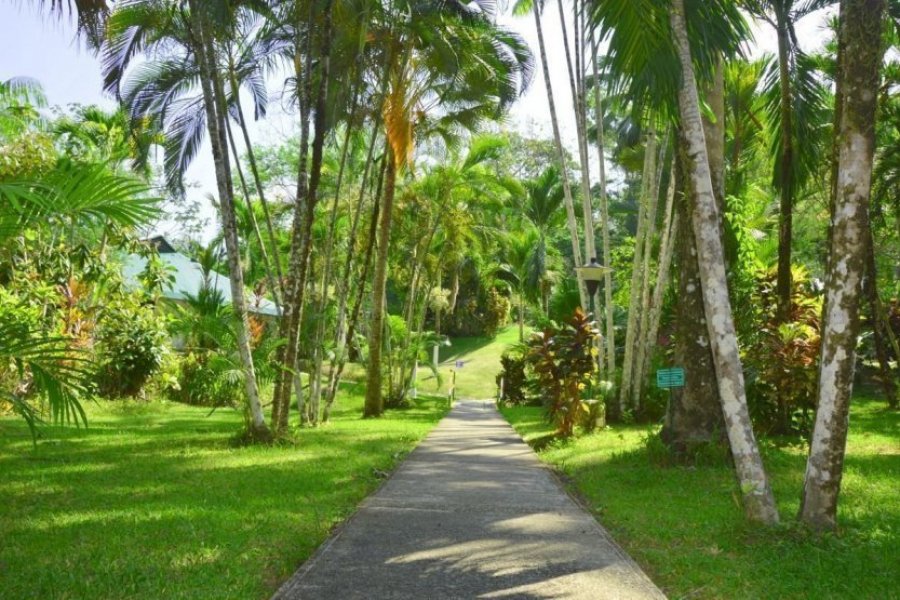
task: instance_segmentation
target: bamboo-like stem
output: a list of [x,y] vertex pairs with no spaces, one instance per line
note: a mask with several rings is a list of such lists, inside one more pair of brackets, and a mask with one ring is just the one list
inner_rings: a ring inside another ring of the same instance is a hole
[[647,135],[645,150],[638,220],[632,266],[632,275],[629,290],[629,305],[621,386],[619,390],[619,409],[623,414],[629,406],[634,366],[634,350],[637,337],[638,321],[640,310],[640,286],[643,279],[642,271],[643,265],[644,239],[648,229],[650,193],[653,186],[652,181],[656,173],[655,163],[656,157],[656,134],[651,128]]
[[[576,265],[583,264],[574,206],[568,174],[568,168],[565,149],[562,144],[550,77],[539,7],[540,2],[534,2],[532,10],[536,26],[541,64],[545,82],[554,140],[560,165],[567,219],[567,224],[570,234],[573,252],[573,259]],[[581,277],[577,276],[581,306],[587,306],[588,300],[588,295],[585,283]]]
[[[611,262],[611,254],[609,234],[609,225],[608,202],[606,183],[604,129],[602,102],[600,87],[598,61],[597,44],[594,44],[592,66],[594,78],[595,102],[595,117],[597,132],[597,144],[598,150],[600,205],[601,231],[603,252],[603,264],[609,266]],[[604,275],[604,308],[606,319],[606,342],[607,378],[612,381],[615,376],[616,365],[615,348],[614,309],[612,295],[612,275],[608,269]]]

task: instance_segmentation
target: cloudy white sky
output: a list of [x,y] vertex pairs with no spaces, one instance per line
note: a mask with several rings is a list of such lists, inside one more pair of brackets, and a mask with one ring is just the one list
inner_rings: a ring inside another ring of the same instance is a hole
[[[65,20],[50,20],[42,17],[34,7],[36,3],[13,0],[0,0],[0,81],[16,76],[30,76],[42,82],[50,104],[64,106],[71,103],[92,104],[113,108],[115,103],[103,94],[99,60],[75,41],[73,24]],[[550,2],[543,17],[553,91],[560,116],[563,139],[573,140],[575,128],[556,3]],[[507,126],[527,134],[549,136],[550,128],[545,87],[539,68],[530,90],[511,111]],[[216,187],[209,151],[203,151],[188,172],[188,180],[196,182],[198,187],[189,192],[206,205],[205,195]],[[810,51],[821,46],[825,38],[824,25],[831,10],[827,8],[804,19],[798,26],[798,37],[805,50]],[[275,109],[270,119],[255,125],[255,142],[273,142],[291,135],[294,130],[291,120]],[[537,41],[533,17],[500,17],[501,24],[520,33],[537,53]],[[754,28],[755,38],[748,50],[752,56],[775,50],[774,33],[766,26]],[[279,92],[277,82],[272,82],[272,93]]]

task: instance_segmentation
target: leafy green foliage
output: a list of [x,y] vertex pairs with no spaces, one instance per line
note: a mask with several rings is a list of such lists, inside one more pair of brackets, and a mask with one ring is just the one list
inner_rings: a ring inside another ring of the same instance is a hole
[[585,420],[592,410],[582,397],[582,391],[589,386],[596,367],[596,339],[599,334],[594,325],[582,311],[578,309],[568,323],[559,327],[549,327],[529,340],[525,359],[533,371],[548,417],[556,426],[558,435],[568,438],[574,434],[576,425]]
[[756,308],[753,323],[745,337],[744,360],[748,374],[748,402],[755,425],[766,432],[784,434],[809,432],[816,405],[817,381],[816,368],[820,344],[821,298],[812,291],[808,275],[802,268],[794,268],[790,320],[782,323],[775,315],[775,297],[776,273],[771,270],[760,272],[752,301]]
[[0,180],[0,243],[39,223],[58,222],[69,223],[76,221],[84,225],[106,221],[114,223],[121,227],[134,227],[148,221],[156,215],[158,200],[147,195],[148,186],[136,178],[111,172],[105,165],[76,163],[62,159],[52,170],[37,178],[28,176]]
[[138,395],[147,381],[154,375],[162,364],[167,347],[167,336],[164,324],[152,306],[141,305],[133,302],[124,302],[106,309],[96,333],[98,368],[96,378],[96,386],[101,395],[108,398],[133,397]]
[[512,349],[503,353],[500,359],[502,370],[497,374],[495,379],[501,394],[498,398],[498,403],[503,406],[515,406],[529,403],[526,395],[528,380],[526,374],[526,361],[521,350]]

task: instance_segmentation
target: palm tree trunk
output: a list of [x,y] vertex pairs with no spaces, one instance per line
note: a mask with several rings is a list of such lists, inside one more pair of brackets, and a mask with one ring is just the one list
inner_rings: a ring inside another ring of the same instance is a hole
[[685,162],[684,152],[679,151],[676,162],[675,179],[674,218],[680,225],[672,234],[672,245],[676,262],[676,302],[674,319],[675,341],[674,350],[675,364],[685,369],[685,386],[670,395],[660,437],[674,455],[688,456],[696,446],[722,441],[725,428],[721,404],[718,396],[716,375],[705,316],[695,240],[691,226],[691,215],[694,211],[694,199],[686,195],[684,182]]
[[[540,57],[548,100],[555,145],[558,153],[564,193],[564,202],[566,209],[568,227],[570,234],[573,251],[573,260],[576,266],[583,264],[573,201],[568,175],[568,168],[565,151],[562,142],[557,117],[549,71],[540,13],[540,2],[536,1],[533,4],[533,11],[538,39]],[[581,306],[588,306],[588,295],[585,283],[580,276],[577,276]]]
[[[603,265],[611,266],[611,257],[609,233],[609,221],[605,166],[604,125],[604,116],[600,88],[598,66],[597,46],[595,43],[593,51],[593,70],[595,90],[595,117],[597,132],[597,137],[599,172],[600,210],[602,242],[603,250]],[[614,309],[612,295],[612,276],[610,271],[606,271],[604,275],[604,308],[606,315],[606,339],[607,349],[606,354],[608,377],[609,381],[614,378],[616,365],[615,350]]]
[[[350,292],[350,279],[354,264],[354,249],[352,243],[348,248],[342,276],[338,283],[338,306],[337,323],[335,329],[335,357],[331,365],[328,378],[328,384],[323,421],[327,421],[331,407],[336,397],[339,381],[347,359],[346,352],[348,342],[348,311]],[[377,138],[377,133],[380,121],[376,120],[370,142],[359,193],[348,239],[355,240],[373,162],[374,148]],[[368,271],[374,237],[374,229],[370,234],[367,246],[363,274],[359,281],[368,281]],[[377,223],[379,196],[383,179],[384,169],[379,170],[379,180],[375,188],[374,211],[372,222]],[[359,286],[358,294],[365,288],[364,284]],[[352,327],[352,318],[349,324]]]
[[657,160],[657,170],[651,183],[650,198],[650,204],[644,243],[641,291],[641,300],[635,352],[633,366],[631,407],[636,411],[640,408],[641,393],[643,388],[643,373],[644,355],[646,347],[644,342],[649,328],[652,257],[653,244],[656,235],[659,191],[661,184],[666,152],[668,145],[668,131],[659,148]]
[[519,333],[519,341],[520,343],[524,342],[524,321],[525,309],[524,290],[520,290],[519,293],[518,319]]
[[[314,137],[312,147],[312,156],[305,201],[301,201],[303,215],[300,227],[295,227],[292,249],[292,259],[291,272],[297,276],[292,283],[293,297],[290,302],[292,313],[286,338],[285,365],[296,365],[299,354],[300,332],[305,307],[309,261],[312,242],[312,228],[315,218],[315,211],[318,201],[318,189],[321,178],[323,153],[326,136],[330,128],[327,118],[327,89],[330,78],[330,58],[332,35],[332,0],[327,0],[323,11],[322,36],[319,63],[319,83],[314,114]],[[281,432],[285,430],[288,424],[290,383],[283,377],[281,405],[276,431]],[[301,166],[299,179],[305,180],[305,161],[301,155]],[[295,256],[293,251],[296,248],[300,250]],[[302,186],[298,184],[298,198],[300,191]]]
[[387,165],[383,203],[381,210],[378,238],[378,246],[373,287],[373,304],[369,340],[369,352],[367,370],[367,382],[364,412],[364,417],[377,417],[383,413],[382,377],[381,364],[382,347],[384,342],[385,293],[393,208],[396,180],[396,171],[397,157],[393,156],[390,144],[387,144]]
[[[652,298],[650,296],[650,270],[649,257],[652,250],[652,237],[648,237],[648,242],[645,247],[645,280],[642,292],[647,297],[642,299],[641,322],[639,333],[632,399],[632,405],[639,409],[645,387],[647,368],[652,352],[658,328],[661,305],[671,259],[671,245],[670,240],[672,211],[674,199],[674,165],[675,161],[674,156],[668,186],[657,272],[657,279]],[[668,144],[661,146],[660,163],[664,163],[665,150]]]
[[704,305],[726,426],[747,517],[751,520],[767,524],[778,523],[779,516],[754,436],[746,401],[743,374],[728,292],[718,210],[712,186],[707,152],[700,112],[700,106],[685,19],[684,0],[673,0],[670,15],[673,35],[681,66],[682,82],[678,100],[684,146],[689,168],[685,174],[687,189],[696,199],[692,217],[692,224],[696,241]]
[[[675,167],[676,180],[675,215],[681,226],[674,231],[671,245],[677,260],[677,285],[675,325],[675,364],[685,369],[685,386],[677,392],[670,394],[661,438],[675,455],[688,456],[699,445],[724,441],[724,418],[718,394],[714,362],[710,347],[708,326],[705,320],[696,246],[690,225],[694,199],[683,195],[684,166],[683,153],[679,152]],[[725,199],[724,146],[725,142],[724,87],[723,60],[719,57],[713,79],[706,93],[706,102],[712,113],[711,117],[703,116],[703,125],[710,166],[711,182],[720,216],[724,214]],[[721,219],[718,226],[724,237],[727,231]]]
[[238,350],[241,362],[250,417],[249,429],[253,438],[264,441],[270,439],[270,433],[266,425],[260,402],[249,336],[249,322],[240,261],[240,251],[237,230],[225,127],[226,113],[223,90],[216,66],[212,35],[206,26],[204,14],[199,8],[197,0],[190,0],[191,13],[195,16],[195,34],[198,38],[195,50],[201,74],[201,82],[208,127],[216,174],[220,212],[228,262]]
[[279,337],[285,344],[278,349],[277,360],[280,366],[274,384],[271,420],[273,431],[283,431],[287,426],[292,386],[297,392],[298,406],[302,399],[302,386],[297,383],[299,376],[296,344],[291,343],[299,326],[295,297],[306,266],[302,256],[303,252],[308,182],[309,123],[311,90],[311,52],[307,52],[306,62],[302,65],[298,50],[295,59],[295,76],[297,81],[300,127],[297,188],[294,201],[294,215],[291,233],[291,244],[283,303],[283,313],[279,326]]
[[790,321],[792,277],[791,273],[792,243],[793,178],[793,115],[789,63],[789,47],[788,16],[784,10],[776,9],[780,92],[781,100],[780,110],[781,116],[781,153],[779,157],[778,183],[780,200],[777,277],[776,282],[777,311],[779,320],[785,322]]
[[[576,133],[578,145],[582,201],[582,207],[585,244],[585,259],[589,260],[596,255],[594,238],[593,215],[590,186],[589,165],[587,156],[586,131],[584,120],[584,112],[579,83],[583,73],[579,72],[577,76],[574,70],[570,53],[564,8],[562,0],[558,0],[558,7],[563,44],[576,123]],[[578,45],[577,22],[578,18],[576,5],[575,10],[576,31],[575,36],[575,53],[577,64],[579,54]],[[582,303],[583,308],[588,306]]]
[[274,224],[259,172],[242,105],[236,80],[232,80],[232,92],[238,115],[238,120],[246,150],[247,157],[257,194],[262,208],[273,259],[275,273],[277,277],[279,295],[282,299],[285,295],[285,283],[278,251],[278,239],[275,232]]
[[352,105],[342,145],[341,158],[331,206],[327,239],[325,245],[325,254],[317,297],[318,302],[316,308],[317,322],[312,343],[313,358],[312,365],[310,403],[311,424],[318,426],[322,393],[322,374],[324,362],[324,342],[327,319],[325,313],[328,302],[328,282],[333,279],[332,261],[336,242],[335,237],[336,228],[339,212],[339,201],[348,155],[352,130],[349,124],[353,119],[357,108],[359,85],[354,87]]
[[629,290],[629,305],[621,385],[619,389],[619,399],[618,408],[620,415],[624,414],[630,403],[630,398],[633,381],[635,342],[639,339],[638,332],[641,293],[639,288],[643,279],[643,253],[650,220],[650,198],[656,173],[655,163],[656,159],[656,133],[651,129],[647,135],[645,150],[638,219],[633,258],[632,275]]
[[[280,288],[271,264],[266,246],[261,234],[254,211],[252,200],[243,170],[240,165],[240,160],[231,125],[226,118],[227,135],[235,164],[235,171],[237,172],[252,228],[254,236],[260,246],[262,260],[267,282],[270,288],[274,302],[279,311],[281,310]],[[248,257],[249,255],[249,243],[248,245]]]
[[841,121],[835,140],[838,150],[838,168],[837,195],[833,203],[830,257],[827,272],[819,378],[818,405],[805,476],[800,513],[801,520],[815,529],[834,529],[842,475],[852,389],[859,318],[859,306],[862,280],[865,274],[866,237],[875,139],[875,124],[880,65],[882,57],[882,22],[885,5],[884,0],[842,0],[839,44],[842,48],[842,66],[838,75],[843,96]]
[[[356,326],[358,322],[366,290],[366,283],[369,279],[369,274],[373,260],[383,189],[385,168],[381,168],[379,180],[375,190],[375,194],[367,239],[365,254],[362,265],[362,270],[358,280],[361,284],[357,286],[355,300],[347,322],[347,329],[342,341],[345,346],[350,344],[354,338]],[[341,375],[346,363],[346,359],[339,362],[331,380],[330,398],[335,398]],[[331,404],[327,404],[323,420],[327,421]],[[381,162],[385,165],[386,161]]]

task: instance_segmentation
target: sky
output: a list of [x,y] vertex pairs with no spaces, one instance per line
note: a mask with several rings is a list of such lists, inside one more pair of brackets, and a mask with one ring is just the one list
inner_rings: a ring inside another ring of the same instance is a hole
[[[0,0],[0,81],[16,76],[28,76],[38,80],[43,86],[50,104],[64,107],[70,103],[97,104],[110,109],[115,107],[115,101],[102,93],[100,60],[75,39],[73,25],[69,20],[44,18],[32,3],[9,0]],[[549,62],[551,83],[559,116],[562,139],[575,151],[575,125],[556,3],[549,3],[542,18]],[[529,90],[510,111],[506,126],[527,135],[550,137],[551,130],[545,86],[541,69],[537,68],[534,80]],[[197,184],[188,192],[190,198],[199,200],[204,208],[204,216],[212,221],[213,211],[206,197],[216,189],[211,156],[207,145],[187,172],[187,181]],[[291,136],[295,130],[290,118],[275,107],[267,120],[254,124],[252,132],[254,143],[273,143]],[[832,9],[825,9],[807,17],[797,25],[798,38],[804,50],[811,51],[820,48],[825,39],[824,24]],[[519,33],[537,54],[537,40],[533,15],[522,17],[500,16],[499,23]],[[753,26],[754,40],[748,47],[748,53],[753,57],[776,50],[774,33],[769,26]],[[272,82],[271,91],[273,98],[280,92],[277,82]],[[161,224],[159,232],[166,233],[172,224]]]

